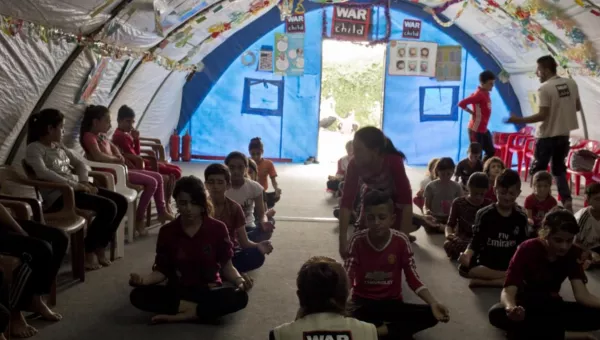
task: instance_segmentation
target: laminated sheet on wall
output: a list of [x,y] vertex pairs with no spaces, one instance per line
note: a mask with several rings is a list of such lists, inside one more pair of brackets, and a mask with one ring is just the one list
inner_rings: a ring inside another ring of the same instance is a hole
[[21,35],[8,36],[0,32],[0,87],[0,118],[2,122],[0,126],[0,162],[4,163],[15,141],[40,97],[57,72],[76,46],[62,41],[57,43],[51,42],[47,44],[39,40],[35,41]]
[[0,0],[0,13],[17,19],[21,19],[48,26],[60,28],[70,32],[77,33],[80,31],[84,33],[89,33],[99,27],[110,18],[110,13],[122,0],[56,0],[52,1],[28,0]]
[[112,116],[113,126],[116,127],[116,119],[118,110],[122,105],[126,105],[132,108],[136,113],[138,120],[146,109],[153,96],[161,84],[171,72],[153,62],[146,62],[139,66],[137,70],[131,76],[112,103],[110,107]]
[[209,6],[220,0],[195,0],[173,1],[159,1],[157,2],[168,5],[162,9],[163,14],[161,15],[160,26],[156,24],[153,1],[146,1],[136,0],[125,7],[118,16],[111,20],[101,32],[101,37],[103,41],[125,46],[144,47],[151,47],[157,44],[172,31],[198,13]]
[[172,72],[168,77],[154,98],[147,110],[143,113],[139,112],[139,118],[138,129],[142,136],[158,138],[162,141],[163,145],[168,144],[169,136],[176,127],[179,120],[183,87],[186,81],[187,72]]

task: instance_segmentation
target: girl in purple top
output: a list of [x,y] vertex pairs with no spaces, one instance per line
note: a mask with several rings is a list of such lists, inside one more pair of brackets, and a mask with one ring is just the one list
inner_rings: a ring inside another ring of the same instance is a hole
[[[567,211],[560,209],[547,214],[539,231],[539,238],[527,240],[520,245],[510,262],[501,296],[501,302],[493,306],[489,312],[490,324],[507,331],[509,339],[596,339],[588,332],[600,329],[600,299],[589,292],[586,286],[587,278],[581,264],[582,250],[572,243],[579,229],[577,222],[573,215]],[[576,302],[564,301],[559,294],[562,283],[567,277],[570,281]]]

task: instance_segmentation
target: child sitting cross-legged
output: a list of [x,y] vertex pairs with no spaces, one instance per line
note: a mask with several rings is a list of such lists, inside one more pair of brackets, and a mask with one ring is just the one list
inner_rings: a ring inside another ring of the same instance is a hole
[[[491,324],[506,331],[509,339],[525,340],[536,339],[552,340],[565,339],[597,339],[590,332],[600,330],[600,299],[589,291],[586,285],[588,280],[581,264],[582,249],[572,243],[580,227],[571,213],[558,207],[546,215],[539,231],[539,237],[525,241],[519,247],[510,262],[500,298],[501,302],[493,306],[489,312],[489,319]],[[560,295],[561,287],[566,278],[569,279],[575,301],[564,301]]]
[[310,258],[301,268],[296,279],[297,289],[297,295],[300,305],[295,321],[278,326],[270,332],[269,340],[323,339],[335,339],[378,340],[377,331],[374,325],[346,316],[346,308],[349,292],[349,284],[347,275],[341,264],[330,258],[318,256]]
[[588,252],[586,254],[587,259],[586,267],[592,265],[595,267],[600,264],[600,183],[594,183],[586,187],[585,194],[588,206],[580,210],[575,214],[580,230],[575,238],[575,242]]
[[467,188],[467,183],[470,177],[473,173],[483,171],[483,164],[481,160],[482,148],[481,144],[474,142],[469,145],[467,152],[467,157],[459,162],[456,167],[455,174],[456,180],[463,186],[463,190]]
[[449,216],[452,203],[456,198],[461,197],[463,193],[461,185],[451,180],[455,169],[455,164],[451,158],[443,157],[437,163],[435,169],[437,179],[428,184],[425,190],[425,206],[426,214],[434,217],[440,224],[432,228],[426,228],[426,232],[444,232],[444,225],[447,221]]
[[531,234],[535,237],[545,215],[555,207],[557,206],[558,202],[551,194],[551,187],[553,178],[551,174],[545,171],[541,171],[534,174],[533,181],[534,193],[533,193],[526,197],[524,204],[528,218],[529,224],[533,227]]
[[265,256],[271,253],[273,249],[271,242],[267,240],[256,243],[249,240],[245,227],[246,225],[245,215],[240,205],[231,199],[226,197],[225,193],[231,185],[231,176],[228,168],[222,164],[210,164],[205,171],[205,181],[214,209],[214,218],[224,223],[227,227],[230,239],[233,245],[234,253],[232,260],[234,267],[243,275],[249,271],[254,270],[262,266],[265,260]]
[[506,168],[502,160],[498,157],[490,157],[484,164],[483,170],[489,178],[489,188],[485,196],[489,199],[496,203],[497,199],[495,191],[494,186],[496,179],[496,177],[500,175]]
[[334,193],[337,196],[341,196],[340,193],[341,186],[340,186],[343,182],[349,163],[353,153],[352,145],[353,145],[352,141],[347,141],[345,148],[347,154],[339,159],[337,163],[337,171],[335,176],[329,176],[327,183],[327,190]]
[[496,178],[495,187],[497,202],[479,210],[476,215],[473,227],[473,238],[467,249],[459,258],[461,274],[471,279],[470,286],[493,286],[502,287],[510,260],[519,245],[527,239],[527,217],[523,209],[516,204],[516,200],[521,191],[521,181],[517,172],[507,168]]
[[419,185],[419,190],[415,195],[413,199],[413,203],[421,210],[421,213],[423,213],[424,205],[424,197],[425,189],[429,183],[437,179],[435,172],[435,168],[440,158],[434,158],[429,161],[427,167],[427,171],[424,177],[421,181]]
[[476,172],[471,175],[467,183],[468,191],[468,195],[457,198],[453,201],[450,214],[445,231],[446,240],[444,243],[444,249],[447,255],[450,259],[455,260],[466,250],[469,243],[471,242],[473,234],[472,227],[477,213],[480,209],[485,207],[492,203],[490,200],[485,198],[485,194],[488,189],[489,181],[487,175],[482,172]]
[[[449,322],[449,311],[445,306],[437,301],[426,287],[417,274],[412,249],[407,235],[399,231],[391,229],[396,218],[393,202],[390,196],[374,189],[365,195],[363,205],[367,229],[357,232],[350,241],[349,254],[345,264],[353,291],[350,310],[352,316],[362,321],[371,323],[378,327],[379,339],[410,339],[416,333],[434,326],[439,322]],[[404,303],[402,295],[402,277],[403,271],[409,286],[427,305]]]

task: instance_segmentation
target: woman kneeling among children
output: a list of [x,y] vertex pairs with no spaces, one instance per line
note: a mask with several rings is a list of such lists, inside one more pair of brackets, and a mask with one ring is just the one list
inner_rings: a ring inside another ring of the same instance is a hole
[[[175,185],[173,196],[176,202],[180,217],[161,228],[157,241],[155,262],[152,272],[146,275],[131,274],[130,284],[135,287],[130,296],[131,303],[139,309],[158,314],[152,318],[152,323],[184,321],[211,321],[227,314],[233,313],[246,307],[248,300],[247,290],[251,288],[252,282],[243,278],[232,264],[233,248],[225,225],[211,217],[212,207],[208,200],[205,188],[201,180],[193,176],[181,178]],[[223,285],[221,275],[234,286]],[[157,284],[167,281],[166,286]]]
[[[587,278],[581,264],[582,249],[572,243],[579,230],[577,222],[573,215],[565,210],[557,209],[545,216],[538,238],[528,240],[521,244],[510,262],[501,296],[501,303],[494,305],[489,312],[490,324],[507,331],[510,339],[542,339],[546,340],[563,339],[595,339],[588,332],[600,329],[600,299],[589,292],[586,286]],[[565,301],[558,295],[563,282],[567,277],[570,281],[576,302]]]

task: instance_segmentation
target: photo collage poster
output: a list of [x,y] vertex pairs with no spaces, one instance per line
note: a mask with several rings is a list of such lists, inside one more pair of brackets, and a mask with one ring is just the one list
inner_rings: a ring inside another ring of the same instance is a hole
[[293,34],[275,33],[274,69],[274,73],[285,76],[300,76],[304,74],[304,66],[305,62],[304,53],[304,34],[295,33]]
[[389,61],[388,74],[394,76],[414,76],[435,77],[437,50],[438,46],[436,43],[415,41],[394,40],[389,43]]
[[462,74],[462,46],[439,46],[438,48],[436,72],[436,79],[439,81],[460,81]]

